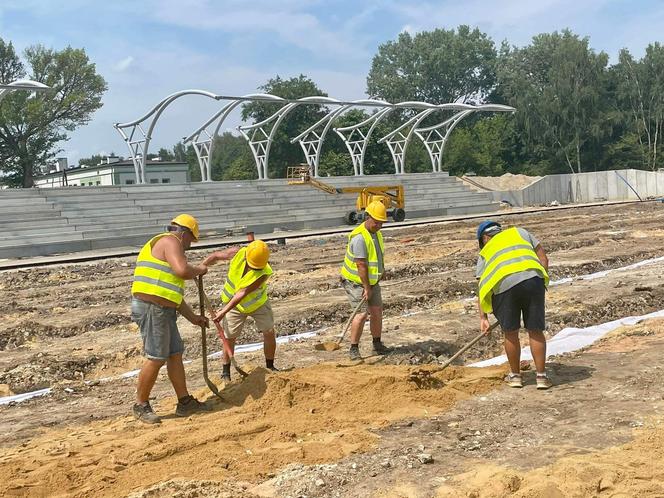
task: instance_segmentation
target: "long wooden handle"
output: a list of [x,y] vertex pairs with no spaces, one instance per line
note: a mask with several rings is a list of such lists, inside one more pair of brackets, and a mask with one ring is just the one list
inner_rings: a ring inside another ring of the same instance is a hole
[[344,327],[342,334],[339,339],[338,338],[337,344],[341,344],[344,338],[350,324],[362,305],[363,305],[366,300],[365,298],[362,298],[355,308],[354,310],[348,319]]
[[473,339],[466,345],[462,348],[455,354],[446,362],[442,365],[441,370],[445,368],[451,364],[455,360],[473,346],[478,342],[489,332],[495,329],[499,324],[499,322],[496,322],[490,326],[487,332],[482,332]]

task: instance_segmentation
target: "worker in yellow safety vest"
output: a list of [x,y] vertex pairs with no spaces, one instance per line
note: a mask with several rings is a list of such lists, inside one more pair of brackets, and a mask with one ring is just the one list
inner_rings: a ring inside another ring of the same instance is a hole
[[384,264],[384,245],[381,230],[383,223],[388,219],[385,205],[379,201],[373,201],[365,208],[366,220],[362,223],[349,234],[345,257],[341,269],[342,283],[353,310],[364,300],[367,308],[356,314],[351,323],[351,343],[349,355],[352,360],[360,360],[359,343],[365,322],[369,316],[374,352],[382,355],[388,353],[389,349],[381,341],[383,307],[381,291],[379,283],[385,271]]
[[[276,349],[276,340],[274,328],[274,317],[267,291],[267,281],[273,272],[269,264],[270,251],[266,243],[261,240],[255,240],[245,247],[240,249],[231,261],[221,296],[223,307],[214,318],[218,323],[221,319],[233,353],[237,338],[241,333],[247,318],[252,316],[258,330],[262,333],[263,337],[266,366],[269,370],[278,371],[274,364]],[[230,360],[224,351],[222,379],[227,382],[231,380],[230,365]]]
[[521,317],[528,333],[531,353],[537,370],[536,381],[537,389],[549,389],[552,385],[545,371],[546,351],[546,341],[543,331],[545,327],[545,290],[549,283],[548,268],[548,258],[539,240],[524,229],[516,227],[503,229],[498,222],[487,220],[478,225],[477,235],[480,251],[475,274],[479,280],[478,305],[480,316],[480,329],[488,334],[489,326],[488,313],[494,313],[504,333],[504,345],[511,371],[504,379],[510,387],[523,387],[520,369],[520,357],[521,349],[518,332],[521,326]]
[[[207,411],[207,407],[188,393],[182,357],[184,346],[176,323],[178,312],[194,325],[207,325],[207,319],[202,315],[197,315],[184,300],[185,280],[192,279],[207,272],[208,259],[196,267],[188,263],[185,252],[199,236],[199,225],[195,218],[187,214],[181,214],[172,220],[167,232],[155,236],[144,245],[137,257],[131,291],[132,295],[131,312],[132,319],[140,328],[145,359],[139,374],[135,403],[132,410],[134,417],[143,422],[153,424],[162,422],[160,417],[155,414],[149,402],[149,397],[161,367],[166,363],[169,377],[178,398],[176,416],[186,416],[201,411]],[[215,260],[224,259],[222,252],[216,252]],[[233,255],[226,255],[227,260]]]

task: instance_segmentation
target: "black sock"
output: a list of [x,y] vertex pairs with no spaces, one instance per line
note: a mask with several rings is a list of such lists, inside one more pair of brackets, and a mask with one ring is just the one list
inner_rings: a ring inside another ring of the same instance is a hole
[[230,372],[231,364],[222,364],[223,372],[224,375],[230,376]]
[[350,347],[352,349],[359,349],[359,344],[351,344]]
[[266,359],[266,367],[270,369],[273,368],[274,368],[274,359]]
[[183,396],[185,397],[178,398],[178,402],[184,404],[188,403],[190,401],[191,397],[191,395],[187,394],[189,395]]
[[373,337],[372,340],[373,340],[373,344],[381,343],[381,337]]

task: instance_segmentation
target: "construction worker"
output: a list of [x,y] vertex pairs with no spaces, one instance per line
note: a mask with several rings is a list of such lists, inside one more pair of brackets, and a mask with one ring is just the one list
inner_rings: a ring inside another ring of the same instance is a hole
[[352,360],[360,360],[359,343],[367,316],[370,316],[370,329],[373,341],[373,349],[375,353],[382,355],[388,353],[389,349],[383,345],[381,340],[382,328],[382,313],[383,309],[381,291],[379,282],[384,273],[384,247],[381,229],[383,224],[387,219],[386,206],[380,201],[371,201],[365,210],[366,220],[362,223],[349,234],[345,258],[341,268],[342,284],[346,292],[353,311],[362,300],[367,304],[368,312],[364,310],[356,314],[351,323],[351,343],[349,355]]
[[[274,371],[278,371],[274,364],[276,349],[276,339],[274,329],[274,318],[267,291],[267,281],[273,272],[268,262],[270,254],[267,244],[261,240],[254,240],[245,247],[240,249],[231,260],[227,276],[221,296],[223,307],[213,319],[217,322],[222,319],[231,350],[234,354],[236,340],[243,330],[247,317],[253,317],[257,328],[263,335],[265,362],[268,369]],[[231,379],[230,367],[232,362],[224,350],[222,379],[228,383]]]
[[520,356],[521,348],[518,334],[523,316],[523,323],[529,335],[530,348],[537,371],[536,379],[537,389],[549,389],[552,385],[545,371],[546,351],[546,341],[543,331],[545,327],[545,290],[548,285],[548,259],[540,241],[524,229],[513,227],[503,230],[500,223],[488,220],[481,223],[476,231],[480,249],[476,272],[479,281],[478,302],[480,317],[480,329],[488,334],[489,325],[488,313],[494,313],[504,333],[504,345],[511,372],[504,379],[510,387],[523,387],[520,371]]
[[208,267],[204,264],[193,266],[186,261],[185,252],[199,236],[199,226],[195,218],[187,214],[181,214],[172,220],[167,232],[155,236],[144,245],[137,258],[132,287],[132,320],[138,324],[142,337],[145,360],[139,373],[136,397],[136,402],[133,406],[133,415],[140,421],[151,424],[160,423],[160,417],[155,414],[149,402],[149,397],[161,367],[166,363],[169,378],[178,398],[175,415],[187,416],[200,411],[207,411],[207,407],[190,395],[187,389],[182,357],[184,346],[176,322],[178,312],[194,325],[208,325],[205,316],[195,314],[191,308],[184,300],[184,281],[206,273]]

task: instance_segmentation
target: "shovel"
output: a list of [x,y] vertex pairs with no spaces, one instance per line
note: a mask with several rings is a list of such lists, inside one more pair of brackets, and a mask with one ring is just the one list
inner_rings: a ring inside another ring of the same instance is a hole
[[[243,378],[248,376],[248,373],[238,366],[228,340],[225,335],[224,330],[220,323],[213,320],[217,330],[219,337],[221,341],[227,358],[229,358],[231,363],[238,374],[240,374]],[[210,313],[211,317],[215,315],[215,312],[206,294],[202,293],[203,298],[208,311]]]
[[488,333],[494,330],[499,324],[499,322],[496,322],[490,326],[487,332],[482,332],[463,347],[441,366],[441,368],[436,370],[438,372],[443,370],[451,364],[455,360],[478,342]]
[[341,336],[337,341],[328,341],[321,343],[316,344],[314,347],[315,350],[320,351],[325,351],[329,352],[334,351],[340,349],[340,345],[343,340],[351,322],[365,301],[364,297],[358,304],[348,319],[346,323]]
[[[206,326],[201,324],[202,352],[203,376],[206,383],[211,392],[219,398],[223,399],[216,385],[209,379],[207,359],[207,347]],[[200,312],[203,317],[205,317],[205,312],[204,299],[206,299],[203,289],[203,283],[202,276],[199,276],[197,280],[199,296],[199,300]]]

